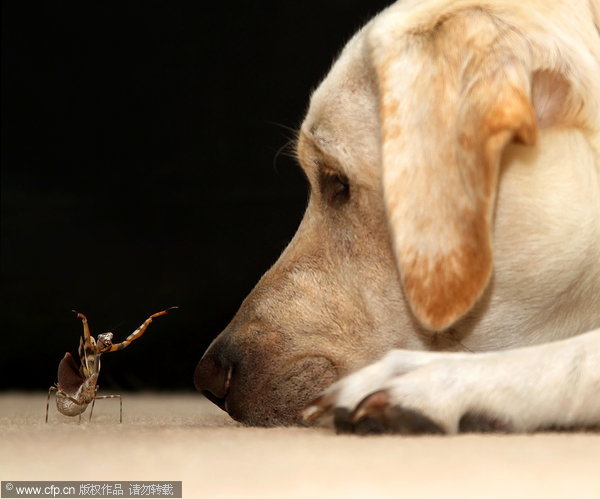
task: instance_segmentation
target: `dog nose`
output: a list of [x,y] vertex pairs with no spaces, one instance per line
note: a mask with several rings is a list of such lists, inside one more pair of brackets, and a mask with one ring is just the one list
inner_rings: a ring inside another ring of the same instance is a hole
[[233,365],[223,362],[216,348],[213,347],[208,350],[199,362],[194,373],[194,384],[197,390],[222,409],[227,411],[226,404],[226,398],[230,389],[233,370]]

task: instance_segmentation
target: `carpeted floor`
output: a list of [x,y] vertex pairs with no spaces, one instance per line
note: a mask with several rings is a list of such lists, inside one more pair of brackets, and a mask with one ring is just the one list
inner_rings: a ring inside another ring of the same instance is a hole
[[370,437],[340,436],[325,428],[281,428],[267,429],[242,427],[199,395],[171,395],[133,394],[124,396],[124,423],[118,425],[118,400],[98,400],[91,423],[61,416],[52,403],[49,424],[43,424],[46,394],[0,393],[0,480],[9,480],[182,480],[184,498],[322,498],[430,497],[441,498],[600,498],[600,433],[589,433],[516,435],[468,435],[453,437]]

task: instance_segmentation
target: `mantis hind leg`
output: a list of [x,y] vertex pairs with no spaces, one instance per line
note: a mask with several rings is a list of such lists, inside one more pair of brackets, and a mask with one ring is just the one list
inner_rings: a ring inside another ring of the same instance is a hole
[[91,421],[92,413],[95,401],[95,400],[99,399],[103,399],[118,398],[120,403],[120,419],[119,423],[122,423],[122,412],[123,414],[122,407],[122,396],[118,394],[113,394],[115,395],[108,395],[96,396],[93,401],[92,403],[92,407],[89,420]]
[[93,411],[95,403],[96,398],[100,398],[99,397],[95,397],[92,402],[91,409],[90,408],[90,413],[88,421],[90,421],[91,422]]
[[49,404],[50,396],[51,392],[59,390],[54,386],[50,386],[48,392],[46,409],[45,416],[45,423],[49,422],[48,421],[49,409]]

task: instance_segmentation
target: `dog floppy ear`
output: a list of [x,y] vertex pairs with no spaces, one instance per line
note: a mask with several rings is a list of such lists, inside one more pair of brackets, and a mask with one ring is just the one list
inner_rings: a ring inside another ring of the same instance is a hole
[[428,329],[442,331],[470,310],[488,285],[493,265],[492,222],[502,151],[513,139],[529,145],[535,144],[537,131],[535,114],[530,99],[530,78],[524,58],[528,52],[514,32],[501,26],[482,11],[463,11],[454,15],[435,20],[428,26],[409,32],[390,19],[385,19],[371,30],[369,37],[371,55],[379,86],[384,201],[395,254],[406,296],[417,319]]

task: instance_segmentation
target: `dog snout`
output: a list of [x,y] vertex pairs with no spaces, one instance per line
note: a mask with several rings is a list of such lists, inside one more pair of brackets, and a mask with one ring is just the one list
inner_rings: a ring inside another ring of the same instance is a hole
[[227,410],[226,404],[227,396],[230,391],[233,373],[233,364],[229,362],[225,359],[221,348],[216,344],[211,347],[200,360],[194,372],[194,384],[197,390],[222,409]]

